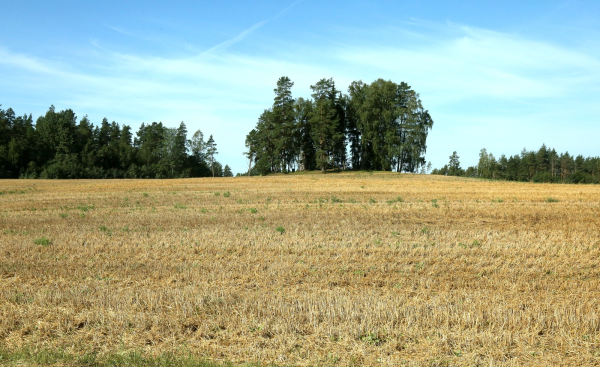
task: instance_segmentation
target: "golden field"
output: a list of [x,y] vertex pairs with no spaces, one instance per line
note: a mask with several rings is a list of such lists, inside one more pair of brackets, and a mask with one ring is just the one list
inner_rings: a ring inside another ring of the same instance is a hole
[[0,344],[5,348],[59,349],[76,355],[87,353],[107,354],[136,350],[153,356],[164,352],[187,353],[220,361],[273,363],[277,365],[451,365],[480,366],[600,365],[600,186],[531,184],[404,174],[353,172],[336,174],[299,174],[262,177],[165,180],[1,180],[0,190]]

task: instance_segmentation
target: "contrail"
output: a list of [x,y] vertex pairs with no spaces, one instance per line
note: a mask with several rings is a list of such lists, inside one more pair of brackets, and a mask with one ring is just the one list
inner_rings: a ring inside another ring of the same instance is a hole
[[243,31],[235,37],[225,41],[217,45],[202,53],[200,56],[204,56],[213,54],[216,50],[225,49],[241,41],[258,29],[267,23],[276,19],[283,15],[293,7],[304,0],[298,0],[288,6],[273,17],[266,20],[261,21],[253,25],[249,28]]

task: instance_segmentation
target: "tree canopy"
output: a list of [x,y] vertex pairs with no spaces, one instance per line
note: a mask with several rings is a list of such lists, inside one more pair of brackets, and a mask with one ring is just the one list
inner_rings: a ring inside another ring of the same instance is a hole
[[134,137],[130,127],[103,119],[97,127],[85,116],[79,120],[73,111],[69,109],[57,112],[52,105],[44,116],[40,116],[34,124],[32,115],[17,116],[11,108],[4,110],[0,107],[0,178],[161,178],[192,177],[232,175],[231,169],[226,165],[224,171],[216,160],[216,144],[212,136],[205,143],[203,133],[198,129],[188,141],[186,124],[181,122],[178,128],[170,128],[160,123],[142,124]]
[[600,183],[600,157],[589,157],[585,158],[581,155],[575,156],[567,152],[558,154],[555,149],[548,148],[545,144],[536,151],[530,151],[523,149],[520,154],[516,154],[509,157],[502,155],[497,159],[484,148],[480,150],[478,165],[463,170],[460,166],[456,152],[450,158],[450,163],[439,169],[434,169],[431,174],[437,174],[455,176],[477,177],[489,179],[497,179],[515,181],[582,183]]
[[338,90],[333,79],[322,79],[311,86],[312,93],[310,99],[292,97],[291,89],[294,83],[287,77],[281,77],[277,83],[273,105],[261,114],[255,127],[246,137],[246,156],[249,160],[249,173],[262,174],[300,170],[352,169],[415,172],[425,166],[426,138],[433,125],[433,120],[428,111],[423,108],[419,95],[404,82],[398,84],[380,79],[368,84],[358,81],[351,84],[346,95]]

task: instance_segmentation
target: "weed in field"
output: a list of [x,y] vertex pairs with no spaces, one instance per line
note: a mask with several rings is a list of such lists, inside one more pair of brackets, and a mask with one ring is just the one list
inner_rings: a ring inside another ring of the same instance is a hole
[[95,206],[93,205],[85,205],[80,203],[77,208],[83,212],[87,212],[87,211],[95,209]]
[[187,209],[187,206],[184,205],[179,203],[176,203],[174,206],[175,209]]
[[280,233],[281,234],[283,234],[285,231],[286,230],[282,227],[280,226],[276,228],[276,231]]
[[255,208],[251,208],[249,209],[250,213],[255,214],[259,211]]
[[374,199],[372,197],[369,201],[370,204],[374,204],[378,202]]
[[394,199],[389,200],[386,202],[390,205],[396,203],[400,203],[404,201],[402,197],[398,196]]
[[38,238],[33,241],[36,245],[47,247],[48,246],[52,243],[51,242],[48,238],[44,237],[40,237],[42,238]]
[[359,336],[359,339],[364,342],[368,344],[371,344],[376,346],[380,346],[383,342],[381,337],[376,333],[366,333],[368,334],[363,334]]
[[549,197],[545,199],[545,202],[550,203],[555,203],[559,202],[559,200],[555,198]]
[[223,197],[227,197],[226,198],[230,197],[230,195],[231,195],[229,191],[227,191],[223,193]]

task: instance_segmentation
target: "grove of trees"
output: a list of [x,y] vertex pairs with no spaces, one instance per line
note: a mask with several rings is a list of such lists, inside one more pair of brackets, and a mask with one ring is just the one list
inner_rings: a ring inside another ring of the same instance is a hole
[[142,124],[135,136],[128,125],[121,126],[104,118],[99,126],[94,126],[86,116],[79,120],[73,111],[69,109],[57,112],[52,105],[44,116],[40,116],[34,124],[32,115],[17,116],[11,108],[4,110],[0,108],[0,178],[165,178],[233,175],[229,166],[223,167],[215,158],[217,153],[216,144],[211,134],[207,142],[199,129],[188,141],[186,125],[182,122],[178,128],[170,128],[160,123]]
[[406,172],[416,172],[425,165],[426,140],[433,123],[431,116],[423,107],[419,95],[404,82],[398,84],[380,79],[368,84],[357,80],[348,87],[348,94],[344,94],[337,89],[333,79],[322,79],[310,87],[312,91],[311,98],[293,98],[291,89],[294,84],[288,77],[281,77],[277,83],[273,105],[261,114],[255,128],[249,132],[246,138],[246,156],[248,160],[248,174],[266,174],[276,172],[291,172],[297,170],[355,169]]
[[538,151],[528,151],[524,148],[521,153],[508,157],[502,155],[497,159],[484,148],[480,151],[478,165],[462,169],[456,151],[450,158],[449,163],[440,169],[434,169],[431,174],[474,177],[515,181],[579,183],[600,183],[600,157],[589,157],[585,158],[581,155],[575,156],[571,155],[567,152],[558,154],[555,149],[550,149],[544,144]]

